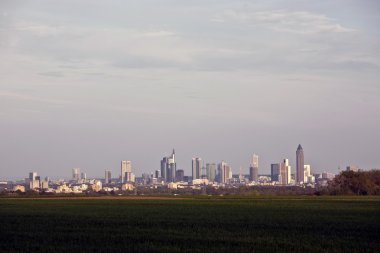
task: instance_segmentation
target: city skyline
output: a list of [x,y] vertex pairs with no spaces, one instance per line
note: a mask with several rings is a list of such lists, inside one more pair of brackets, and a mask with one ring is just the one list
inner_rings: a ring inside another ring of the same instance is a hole
[[[160,169],[153,172],[146,172],[142,173],[141,177],[136,177],[132,168],[132,162],[128,160],[122,160],[121,163],[119,176],[112,177],[112,170],[105,169],[103,178],[87,178],[86,173],[77,168],[72,168],[72,177],[67,180],[67,178],[53,179],[47,175],[44,179],[35,172],[29,172],[29,177],[27,178],[4,182],[1,182],[3,186],[10,184],[10,189],[14,192],[19,191],[24,192],[27,190],[52,193],[81,193],[90,191],[95,192],[121,192],[137,190],[138,187],[164,190],[166,188],[171,190],[180,189],[184,189],[201,190],[210,187],[217,189],[221,187],[226,189],[240,187],[261,186],[272,187],[291,186],[312,188],[325,186],[337,176],[333,173],[326,171],[318,173],[312,169],[312,165],[305,163],[304,151],[300,143],[296,151],[296,169],[293,174],[290,166],[289,159],[285,158],[279,163],[271,164],[270,175],[266,174],[259,174],[259,156],[253,152],[250,158],[249,172],[246,174],[240,166],[239,174],[234,173],[233,168],[224,160],[217,164],[217,169],[215,164],[206,163],[206,168],[200,157],[192,157],[191,175],[186,175],[183,169],[177,169],[176,156],[175,148],[173,149],[171,155],[163,157],[160,163]],[[364,171],[356,165],[347,165],[345,172],[363,173]],[[337,177],[344,175],[343,171]]]
[[[223,162],[205,161],[199,157],[194,157],[190,159],[190,166],[183,166],[177,167],[175,148],[170,156],[165,156],[160,162],[160,167],[154,168],[150,170],[136,169],[138,170],[132,169],[132,160],[123,160],[119,161],[119,169],[113,169],[109,167],[103,169],[102,175],[97,172],[91,177],[96,178],[101,178],[105,175],[116,175],[112,178],[120,178],[122,183],[131,181],[131,177],[137,177],[142,174],[146,173],[156,175],[157,173],[170,182],[175,181],[176,177],[176,172],[179,170],[184,171],[185,175],[191,176],[193,179],[194,172],[197,173],[195,179],[200,179],[202,175],[209,177],[210,173],[207,168],[208,165],[213,165],[216,173],[216,166],[217,164],[220,171],[225,165],[235,176],[242,172],[245,175],[249,176],[251,180],[257,177],[251,175],[273,175],[273,166],[277,165],[278,180],[287,184],[290,182],[290,174],[294,175],[295,181],[300,184],[298,178],[302,173],[302,178],[301,182],[303,182],[305,171],[307,167],[310,175],[311,167],[313,174],[321,174],[327,171],[330,173],[339,173],[342,168],[361,168],[360,165],[346,164],[338,167],[336,171],[327,168],[323,169],[316,168],[312,165],[306,164],[302,147],[299,143],[296,153],[293,172],[291,169],[292,168],[289,157],[282,159],[282,162],[276,163],[280,159],[273,160],[269,168],[263,168],[259,166],[259,157],[256,153],[250,154],[248,165],[236,167],[229,165],[224,159],[219,160]],[[62,178],[72,178],[79,181],[82,178],[86,178],[87,169],[85,168],[76,167],[71,169],[72,171],[71,176],[66,175],[62,176],[56,175],[55,179]],[[8,177],[0,178],[1,179],[20,179],[23,177]],[[55,175],[46,174],[49,178]],[[300,157],[300,165],[298,165],[298,157]],[[364,168],[368,170],[377,168]],[[33,170],[28,170],[29,175]]]
[[101,177],[106,167],[118,172],[121,160],[131,160],[137,174],[157,169],[157,163],[169,149],[176,147],[178,169],[183,169],[189,174],[191,157],[198,156],[206,163],[219,163],[222,158],[235,169],[249,167],[249,156],[254,152],[260,156],[260,170],[269,173],[271,164],[286,158],[295,169],[294,147],[301,143],[307,151],[307,162],[320,171],[326,170],[337,173],[339,165],[356,164],[363,168],[379,168],[380,124],[378,113],[380,106],[380,62],[379,1],[370,0],[364,2],[351,0],[323,1],[208,1],[179,1],[163,0],[158,4],[148,1],[63,1],[53,2],[45,0],[25,1],[2,0],[0,5],[0,128],[2,135],[0,146],[0,177],[20,177],[31,171],[38,171],[44,175],[68,176],[67,171],[79,166],[90,175]]

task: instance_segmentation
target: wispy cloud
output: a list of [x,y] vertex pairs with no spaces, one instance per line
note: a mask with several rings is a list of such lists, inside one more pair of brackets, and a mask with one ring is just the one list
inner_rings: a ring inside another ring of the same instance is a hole
[[242,23],[248,23],[252,25],[258,25],[265,26],[275,31],[305,34],[309,34],[329,32],[340,33],[356,31],[354,29],[348,28],[340,24],[335,20],[324,15],[322,15],[304,11],[297,11],[279,10],[255,12],[229,10],[212,18],[212,21],[217,22],[230,22],[232,21]]
[[51,77],[64,77],[64,74],[62,72],[54,71],[50,71],[48,72],[43,72],[39,73],[39,75]]
[[71,104],[71,102],[67,100],[55,99],[39,97],[37,96],[26,94],[11,92],[5,92],[7,91],[1,92],[0,90],[0,97],[8,98],[9,99],[22,100],[36,102],[59,105],[70,104]]

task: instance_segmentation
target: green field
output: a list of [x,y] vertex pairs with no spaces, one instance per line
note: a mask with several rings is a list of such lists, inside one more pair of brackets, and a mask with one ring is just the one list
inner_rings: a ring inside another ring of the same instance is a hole
[[108,200],[86,199],[53,200],[45,199],[0,199],[0,252],[380,252],[380,197],[369,197],[280,197],[276,198],[222,199],[145,200],[112,199]]

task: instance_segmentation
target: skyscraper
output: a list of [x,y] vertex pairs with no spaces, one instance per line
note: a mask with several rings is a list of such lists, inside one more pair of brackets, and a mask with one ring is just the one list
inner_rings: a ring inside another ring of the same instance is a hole
[[39,176],[37,176],[37,172],[30,172],[29,175],[29,188],[32,189],[36,189],[40,187],[40,183]]
[[173,149],[172,155],[169,157],[164,157],[161,161],[161,177],[167,182],[174,182],[176,177],[176,169],[175,154],[175,150]]
[[75,168],[73,169],[72,170],[72,176],[73,180],[77,181],[77,182],[81,179],[81,175],[80,168]]
[[192,176],[193,180],[196,179],[200,179],[201,177],[202,161],[202,159],[198,157],[194,158],[192,158]]
[[303,183],[304,177],[304,154],[303,149],[301,145],[299,145],[296,152],[296,183],[299,184]]
[[311,165],[304,165],[304,181],[302,182],[307,183],[309,183],[309,180],[311,176]]
[[123,183],[127,182],[132,181],[131,175],[132,171],[132,168],[131,161],[128,161],[124,160],[122,161],[121,162],[121,183]]
[[232,176],[232,172],[231,168],[226,162],[222,161],[222,162],[218,164],[218,182],[221,183],[227,183],[227,182]]
[[253,154],[251,158],[249,173],[250,171],[250,181],[254,181],[257,182],[258,180],[258,175],[259,159],[258,155],[254,154]]
[[37,174],[37,172],[30,172],[29,175],[29,180],[36,180]]
[[154,177],[158,179],[159,178],[161,177],[161,171],[159,170],[155,170],[155,172]]
[[206,175],[208,180],[212,182],[215,181],[216,175],[216,165],[215,163],[209,164],[211,163],[207,163],[206,166]]
[[109,184],[111,181],[111,171],[109,170],[105,170],[105,184]]
[[184,170],[177,170],[176,173],[176,181],[179,182],[184,181]]
[[279,163],[275,164],[271,164],[271,181],[274,182],[278,182],[280,178],[280,168],[281,164],[277,164]]
[[280,174],[279,180],[278,180],[280,184],[285,185],[290,184],[291,176],[291,166],[289,165],[289,161],[288,159],[284,159],[282,163],[280,165],[280,171],[279,176]]

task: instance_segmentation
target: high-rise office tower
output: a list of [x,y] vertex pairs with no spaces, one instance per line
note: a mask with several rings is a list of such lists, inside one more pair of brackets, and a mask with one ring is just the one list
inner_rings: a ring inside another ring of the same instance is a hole
[[177,170],[176,173],[176,181],[179,182],[185,181],[184,180],[184,170]]
[[228,182],[231,178],[232,180],[233,176],[232,167],[228,165],[226,167],[226,182]]
[[121,161],[121,183],[129,182],[133,180],[131,180],[132,166],[131,161],[130,161],[125,160]]
[[193,180],[196,179],[200,179],[201,177],[202,163],[202,159],[197,157],[198,158],[192,158],[192,176]]
[[250,166],[255,167],[257,167],[258,169],[259,165],[259,156],[255,154],[253,154],[251,158],[250,165]]
[[299,145],[296,152],[296,183],[300,184],[303,182],[304,178],[304,154],[303,149],[301,145]]
[[289,161],[288,159],[284,159],[282,163],[281,162],[280,167],[279,180],[278,180],[280,184],[285,185],[290,184],[291,176],[291,166],[289,165]]
[[258,182],[258,169],[259,168],[250,166],[249,171],[249,177],[250,181]]
[[45,190],[49,188],[49,181],[45,179],[46,180],[40,180],[40,188]]
[[40,183],[39,176],[37,176],[37,172],[30,172],[29,174],[29,178],[28,180],[29,184],[29,188],[32,189],[38,189],[40,187]]
[[174,182],[176,178],[176,169],[175,154],[175,150],[173,149],[172,155],[169,157],[164,157],[161,161],[161,177],[167,182]]
[[81,179],[81,175],[80,168],[76,168],[72,169],[72,176],[73,180],[78,181]]
[[218,180],[216,180],[220,183],[225,183],[226,179],[225,174],[225,166],[227,165],[223,160],[222,162],[218,164]]
[[155,177],[156,178],[160,178],[161,176],[161,171],[159,170],[155,170],[154,178]]
[[280,170],[281,164],[277,164],[279,163],[275,164],[271,164],[271,181],[274,182],[279,182],[280,176]]
[[37,172],[30,172],[29,175],[29,180],[36,180],[37,174]]
[[250,181],[254,181],[257,182],[258,180],[258,175],[259,159],[258,155],[254,154],[253,154],[251,158],[249,173],[250,171]]
[[167,175],[166,171],[167,171],[168,158],[166,157],[165,157],[161,160],[160,165],[161,163],[160,167],[161,165],[160,169],[161,167],[161,176],[164,181],[167,181]]
[[111,182],[111,171],[109,170],[105,170],[105,184],[110,184]]
[[150,181],[150,177],[149,173],[142,173],[142,177],[141,177],[143,185],[145,185],[149,184],[151,180]]
[[40,180],[36,180],[38,179],[34,180],[30,180],[29,187],[31,189],[36,189],[40,188]]
[[309,177],[311,176],[311,166],[309,165],[304,165],[304,178],[303,182],[306,183],[310,182],[309,181]]
[[222,162],[218,164],[218,182],[221,183],[227,183],[230,178],[232,178],[232,171],[231,167],[225,162],[223,160]]
[[211,163],[207,163],[206,166],[206,175],[208,180],[212,182],[215,181],[216,175],[216,165],[215,163],[209,164]]
[[286,165],[287,180],[287,184],[290,184],[292,179],[291,176],[291,166],[289,165],[289,161],[286,159],[287,160]]

